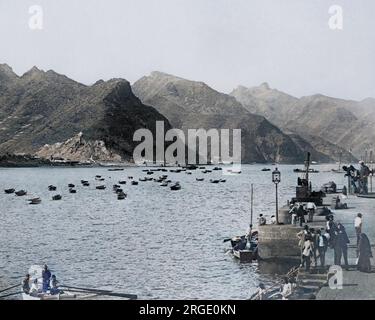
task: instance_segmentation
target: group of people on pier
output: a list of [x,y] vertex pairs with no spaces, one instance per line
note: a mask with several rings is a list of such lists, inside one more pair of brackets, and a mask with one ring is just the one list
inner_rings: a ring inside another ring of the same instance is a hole
[[368,180],[369,176],[373,174],[373,170],[370,170],[368,166],[363,161],[358,162],[360,166],[359,170],[352,165],[348,167],[345,166],[342,168],[346,171],[346,175],[349,179],[350,185],[353,189],[353,192],[357,194],[362,194],[367,195],[368,193]]
[[[329,248],[334,250],[334,265],[342,266],[342,258],[344,263],[343,265],[344,269],[349,270],[348,253],[348,245],[350,241],[345,228],[339,221],[335,223],[333,215],[326,216],[326,228],[317,229],[311,228],[307,225],[304,226],[304,229],[297,234],[299,241],[299,245],[301,249],[301,267],[305,267],[305,271],[309,271],[313,262],[316,268],[318,265],[318,259],[319,257],[320,266],[325,268],[326,253]],[[356,232],[357,242],[356,254],[357,256],[357,267],[360,272],[371,272],[371,263],[370,259],[372,256],[371,245],[367,235],[362,232],[362,214],[358,213],[353,224]]]

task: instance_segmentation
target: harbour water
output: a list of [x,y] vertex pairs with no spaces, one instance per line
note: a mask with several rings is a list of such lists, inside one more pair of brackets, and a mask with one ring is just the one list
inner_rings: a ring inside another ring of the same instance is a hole
[[[155,172],[154,177],[167,173],[170,180],[181,182],[182,190],[173,191],[154,182],[141,182],[136,186],[130,185],[128,176],[133,176],[135,180],[145,176],[141,168],[127,168],[123,171],[112,172],[104,168],[0,168],[0,285],[5,286],[19,283],[31,264],[47,263],[63,284],[109,289],[137,294],[140,299],[246,299],[254,292],[260,281],[271,285],[275,280],[275,273],[282,273],[289,266],[256,264],[242,265],[225,253],[229,245],[222,242],[225,238],[244,234],[250,220],[250,185],[254,183],[254,220],[261,213],[269,218],[275,211],[275,194],[270,172],[262,172],[263,165],[242,165],[242,174],[223,177],[221,171],[204,174],[199,169],[191,174]],[[279,186],[279,200],[282,205],[295,194],[297,174],[293,172],[295,165],[281,165],[282,182]],[[341,187],[346,183],[345,176],[329,172],[335,166],[313,166],[321,172],[312,175],[313,188],[318,189],[324,183],[333,180]],[[120,180],[128,180],[123,188],[129,197],[119,202],[111,187]],[[6,188],[24,189],[29,192],[26,197],[4,194]],[[29,205],[26,200],[35,196],[43,199],[40,205]],[[76,184],[77,194],[69,194],[68,183]],[[227,179],[225,183],[213,184],[208,181],[215,178]],[[51,196],[58,193],[63,195],[62,201],[52,201]],[[94,180],[95,175],[101,175],[106,179],[103,183]],[[90,181],[90,187],[82,187],[80,179]],[[106,184],[107,190],[96,190],[95,185]],[[48,184],[57,186],[57,192],[48,191]],[[201,182],[195,180],[204,176],[205,181]],[[354,237],[352,231],[348,229],[349,236]]]

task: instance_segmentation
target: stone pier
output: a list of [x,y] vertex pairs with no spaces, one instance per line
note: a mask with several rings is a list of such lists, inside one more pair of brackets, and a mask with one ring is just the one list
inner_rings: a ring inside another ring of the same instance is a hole
[[299,258],[301,253],[301,249],[298,245],[297,233],[303,229],[297,226],[289,225],[266,225],[259,227],[259,254],[262,259],[286,259],[290,258],[292,259]]

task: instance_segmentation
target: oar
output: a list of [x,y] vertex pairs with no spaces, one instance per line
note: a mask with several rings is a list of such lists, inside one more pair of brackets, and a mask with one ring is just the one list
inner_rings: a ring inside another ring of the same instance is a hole
[[0,293],[7,291],[16,287],[20,286],[22,284],[19,284],[12,286],[8,288],[1,290],[0,289]]
[[91,290],[89,291],[85,290],[72,289],[68,290],[71,292],[84,293],[91,293],[106,296],[120,297],[127,298],[131,300],[133,300],[137,299],[137,295],[121,293],[117,293],[108,291],[103,291],[97,290],[99,291]]
[[86,288],[71,286],[60,285],[62,286],[58,286],[62,288],[72,289],[81,290],[90,292],[94,292],[94,293],[99,291],[101,292],[105,292],[109,293],[114,292],[110,290],[98,289]]
[[15,292],[17,293],[13,293],[5,295],[0,296],[0,299],[11,296],[17,295],[23,293],[21,292]]

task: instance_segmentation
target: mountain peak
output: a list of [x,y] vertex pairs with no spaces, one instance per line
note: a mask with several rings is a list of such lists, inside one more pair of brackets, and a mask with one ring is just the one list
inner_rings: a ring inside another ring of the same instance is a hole
[[270,87],[268,83],[267,82],[263,82],[259,87],[261,89],[266,90],[270,90]]
[[2,74],[9,78],[14,78],[18,77],[14,72],[12,68],[8,65],[4,63],[5,64],[0,64],[0,74]]

